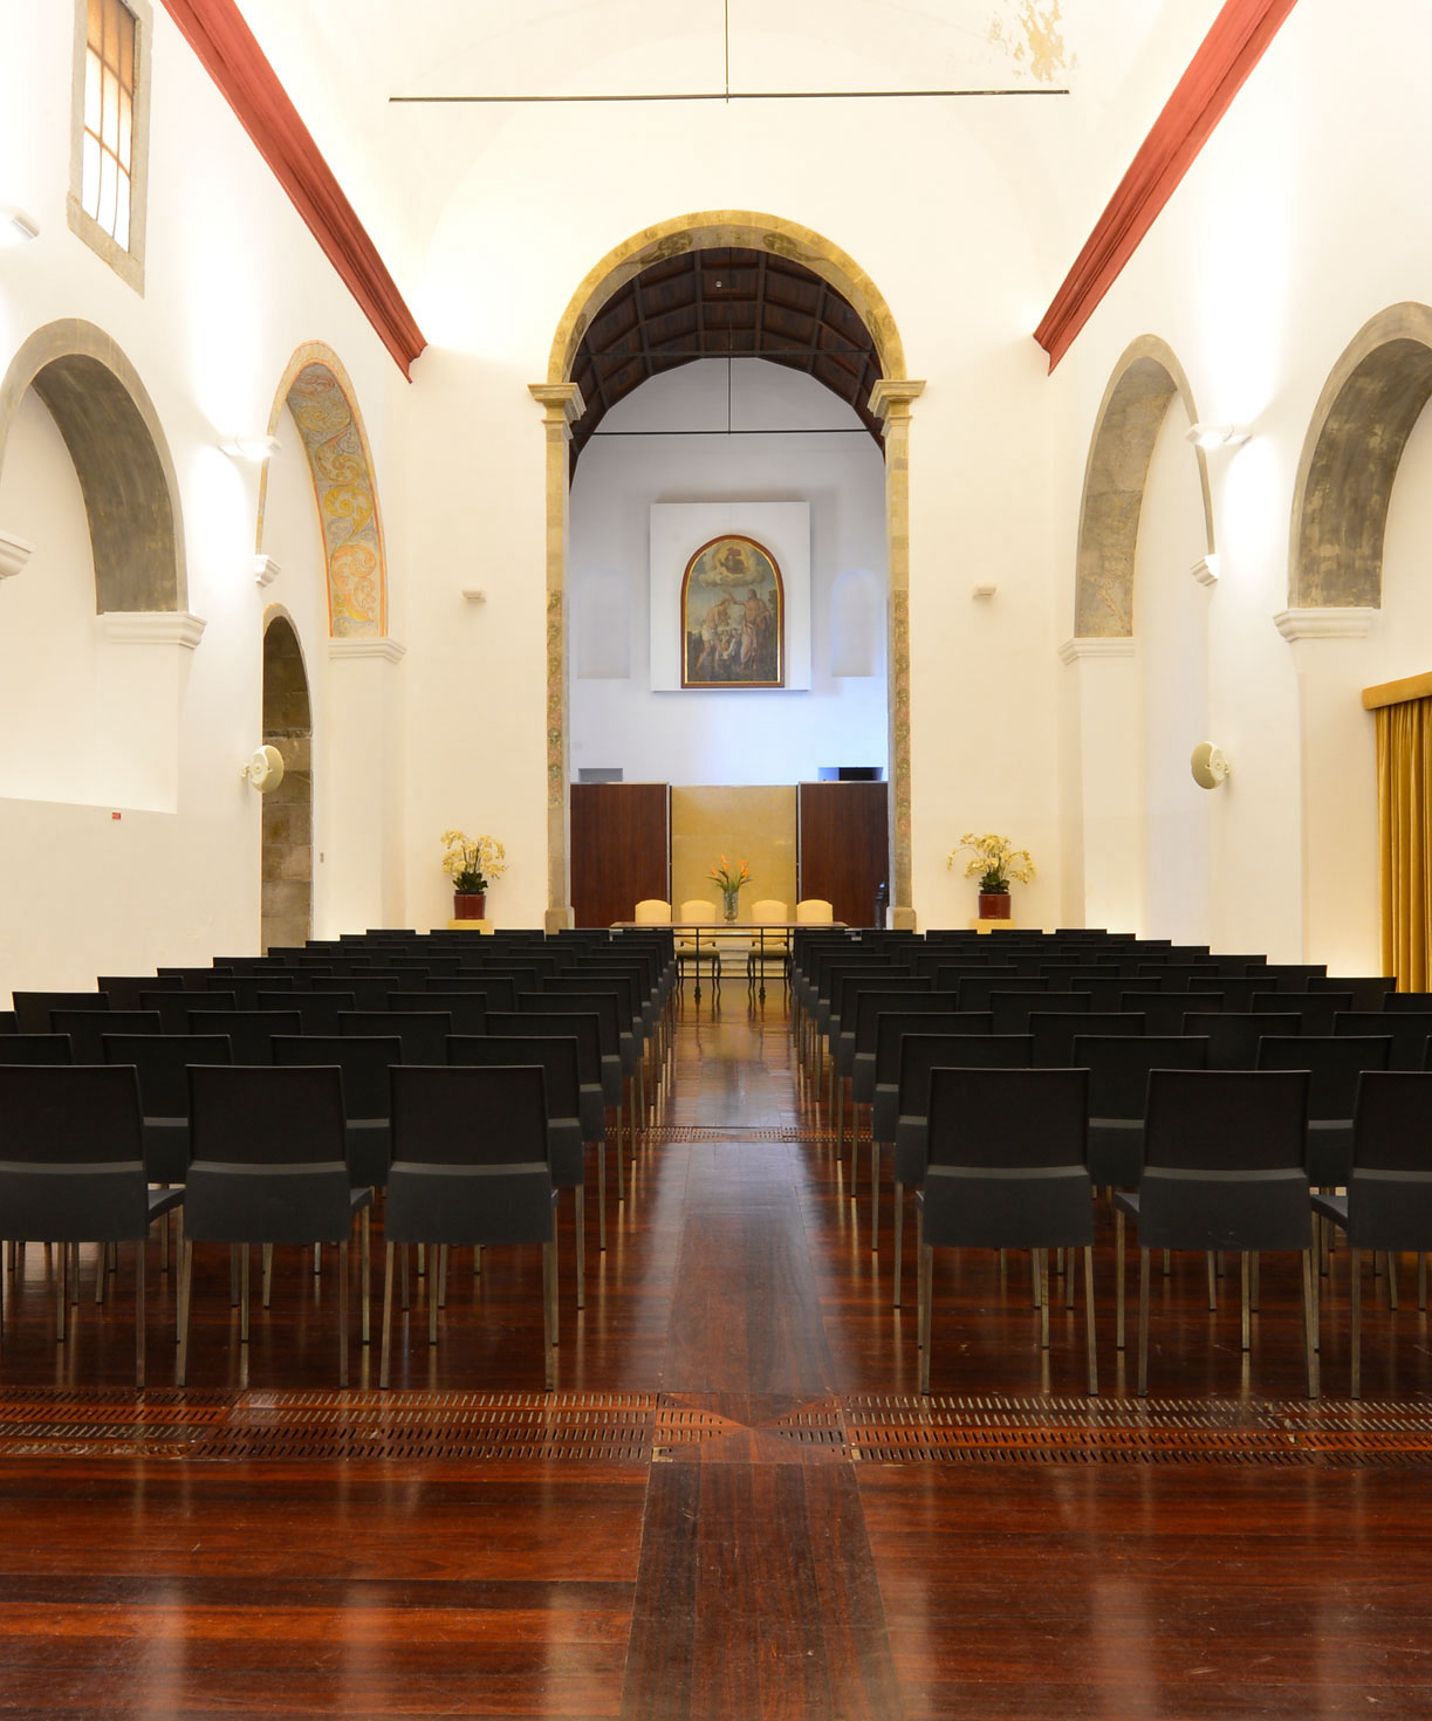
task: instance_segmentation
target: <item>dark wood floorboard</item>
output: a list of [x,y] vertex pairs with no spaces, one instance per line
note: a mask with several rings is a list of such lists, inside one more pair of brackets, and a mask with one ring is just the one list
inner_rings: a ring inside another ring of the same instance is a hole
[[173,1287],[150,1246],[149,1393],[134,1397],[129,1259],[106,1306],[94,1306],[91,1250],[70,1343],[55,1348],[52,1264],[33,1246],[7,1281],[0,1379],[0,1717],[463,1716],[701,1718],[1099,1717],[1103,1721],[1432,1715],[1432,1334],[1405,1266],[1395,1315],[1367,1281],[1364,1406],[1347,1404],[1347,1255],[1337,1255],[1324,1308],[1324,1406],[1305,1405],[1293,1263],[1268,1259],[1248,1356],[1239,1347],[1236,1272],[1209,1313],[1201,1258],[1154,1277],[1152,1401],[1139,1405],[1113,1346],[1112,1230],[1101,1207],[1097,1283],[1103,1400],[1083,1396],[1082,1311],[1066,1312],[1057,1278],[1049,1351],[1040,1353],[1025,1261],[970,1254],[938,1262],[931,1402],[916,1398],[913,1253],[906,1256],[906,1308],[891,1308],[888,1166],[877,1255],[871,1252],[867,1153],[853,1202],[823,1107],[795,1065],[780,995],[748,1014],[743,987],[727,985],[719,1014],[690,1002],[604,1257],[590,1200],[587,1309],[576,1312],[571,1199],[561,1203],[561,1339],[555,1396],[544,1398],[536,1252],[489,1250],[479,1279],[456,1258],[436,1348],[427,1345],[428,1280],[395,1324],[395,1395],[376,1395],[376,1356],[354,1342],[350,1393],[336,1391],[335,1259],[281,1251],[273,1304],[240,1347],[223,1251],[200,1253],[190,1390],[173,1392]]

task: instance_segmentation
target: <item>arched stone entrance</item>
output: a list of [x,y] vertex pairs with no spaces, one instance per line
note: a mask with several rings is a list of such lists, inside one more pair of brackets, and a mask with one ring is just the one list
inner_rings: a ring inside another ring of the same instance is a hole
[[557,326],[545,381],[528,386],[543,410],[546,441],[546,560],[548,899],[548,928],[569,925],[571,913],[568,872],[569,674],[566,601],[569,524],[569,436],[585,405],[571,372],[584,333],[607,300],[623,284],[654,263],[690,250],[751,249],[791,258],[837,288],[866,324],[880,359],[881,377],[871,396],[870,409],[882,422],[885,442],[887,546],[893,916],[896,925],[914,925],[911,882],[909,590],[909,440],[911,404],[926,384],[907,379],[903,348],[893,314],[870,278],[845,252],[817,232],[776,216],[742,211],[710,211],[679,216],[636,233],[608,253],[583,279]]
[[266,614],[263,644],[262,726],[264,743],[276,747],[285,761],[283,783],[263,797],[261,857],[261,948],[303,944],[310,935],[312,920],[312,723],[308,679],[296,631],[287,615],[275,607]]

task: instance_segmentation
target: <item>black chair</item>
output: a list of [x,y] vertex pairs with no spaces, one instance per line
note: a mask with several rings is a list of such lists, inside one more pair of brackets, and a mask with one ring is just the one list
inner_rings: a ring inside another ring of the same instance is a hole
[[12,1009],[7,1011],[0,1011],[0,1036],[13,1036],[19,1031],[15,1013]]
[[1117,1036],[1143,1036],[1146,1018],[1140,1013],[1095,1012],[1066,1014],[1037,1011],[1027,1017],[1027,1029],[1032,1039],[1032,1068],[1077,1067],[1082,1062],[1074,1053],[1075,1038],[1094,1035]]
[[1187,1013],[1182,1021],[1185,1036],[1205,1037],[1208,1043],[1208,1068],[1215,1070],[1253,1070],[1257,1065],[1259,1041],[1265,1036],[1298,1036],[1302,1018],[1294,1012],[1255,1012]]
[[1344,1011],[1336,1013],[1333,1031],[1336,1036],[1373,1037],[1390,1036],[1393,1042],[1389,1057],[1388,1069],[1421,1072],[1429,1038],[1432,1034],[1432,1012],[1387,1011]]
[[[601,1078],[605,1105],[615,1109],[616,1184],[618,1202],[625,1201],[625,1182],[622,1153],[622,1116],[626,1084],[620,1052],[620,1021],[617,1001],[612,995],[599,993],[565,994],[550,992],[520,992],[518,996],[518,1014],[569,1016],[576,1015],[595,1017],[598,1023],[601,1049]],[[632,1117],[630,1140],[633,1156],[635,1152],[635,1121]]]
[[1253,1253],[1296,1249],[1302,1256],[1303,1308],[1308,1397],[1318,1397],[1311,1212],[1304,1161],[1309,1077],[1305,1071],[1154,1070],[1149,1079],[1144,1165],[1138,1190],[1115,1192],[1118,1343],[1124,1338],[1124,1216],[1133,1216],[1138,1226],[1140,1285],[1137,1394],[1147,1396],[1150,1249],[1197,1250],[1212,1258],[1218,1251],[1238,1251],[1241,1263],[1242,1349],[1250,1349],[1249,1264]]
[[191,1155],[188,1070],[190,1065],[229,1065],[232,1061],[231,1045],[224,1035],[107,1035],[103,1037],[104,1056],[109,1065],[131,1064],[137,1069],[143,1112],[144,1161],[149,1181],[161,1184],[185,1183]]
[[[837,1155],[843,1151],[843,1117],[845,1081],[849,1078],[851,1090],[851,1151],[849,1196],[856,1196],[857,1168],[858,1108],[863,1099],[868,1102],[871,1092],[856,1093],[856,1057],[861,1051],[869,1055],[869,1076],[873,1079],[873,1057],[876,1026],[880,1013],[903,1010],[910,999],[934,997],[929,977],[905,976],[875,981],[848,980],[842,984],[839,1036],[832,1043],[832,1068],[835,1084],[835,1126]],[[953,993],[946,996],[946,1009],[954,1011],[957,1001]]]
[[[1432,1244],[1432,1073],[1370,1072],[1361,1077],[1354,1118],[1353,1162],[1345,1194],[1315,1193],[1311,1199],[1315,1213],[1345,1230],[1350,1259],[1350,1389],[1353,1400],[1361,1398],[1361,1252],[1386,1252],[1389,1305],[1396,1308],[1396,1256],[1403,1251],[1417,1251],[1421,1263]],[[1419,1302],[1425,1301],[1425,1281]]]
[[1325,992],[1303,994],[1263,993],[1255,998],[1251,1007],[1254,1013],[1295,1014],[1301,1019],[1298,1033],[1304,1036],[1332,1036],[1337,1013],[1352,1009],[1352,992]]
[[1119,1007],[1122,1012],[1144,1014],[1146,1033],[1157,1037],[1176,1036],[1184,1032],[1184,1017],[1190,1013],[1222,1012],[1221,994],[1170,990],[1148,991],[1141,986],[1138,990],[1126,989],[1120,996]]
[[[967,1068],[1029,1068],[1032,1055],[1032,1035],[995,1036],[941,1032],[907,1035],[902,1039],[893,1162],[893,1306],[901,1307],[904,1206],[906,1189],[922,1184],[926,1165],[929,1098],[932,1071],[938,1067]],[[872,1232],[878,1234],[879,1161],[873,1165]]]
[[345,1152],[353,1187],[385,1188],[391,1159],[390,1068],[404,1061],[402,1042],[395,1036],[305,1036],[295,1031],[272,1038],[272,1063],[276,1066],[336,1066],[341,1070],[345,1131]]
[[183,986],[182,976],[161,977],[151,976],[100,976],[97,980],[97,989],[108,996],[112,1010],[138,1010],[143,1008],[139,994],[144,990],[180,990]]
[[135,1385],[145,1387],[145,1249],[151,1225],[182,1202],[182,1191],[150,1191],[144,1164],[139,1090],[133,1070],[95,1066],[76,1068],[8,1065],[0,1070],[0,1239],[10,1242],[46,1241],[61,1246],[57,1293],[58,1342],[65,1342],[71,1263],[81,1242],[98,1244],[97,1283],[102,1292],[111,1244],[136,1243],[135,1314]]
[[1147,1089],[1150,1071],[1161,1068],[1202,1070],[1207,1067],[1208,1044],[1204,1038],[1173,1036],[1128,1037],[1117,1034],[1076,1035],[1072,1051],[1073,1065],[1089,1069],[1090,1120],[1088,1162],[1093,1184],[1099,1188],[1136,1188],[1142,1172]]
[[302,1022],[302,1031],[306,1034],[333,1035],[342,1032],[341,1019],[344,1014],[354,1011],[354,999],[351,989],[343,992],[261,991],[256,994],[256,1007],[261,1010],[297,1011]]
[[160,1032],[166,1035],[184,1034],[193,1031],[189,1026],[191,1014],[231,1011],[237,1008],[237,994],[231,990],[198,990],[146,989],[140,993],[141,1006],[145,1011],[157,1014],[160,1020]]
[[[580,1086],[577,1042],[551,1035],[529,1033],[524,1035],[450,1036],[448,1043],[449,1066],[481,1067],[535,1065],[544,1072],[547,1113],[548,1161],[554,1188],[573,1190],[577,1309],[585,1309],[585,1141],[580,1114]],[[599,1206],[605,1175],[605,1153],[598,1151]]]
[[488,999],[484,992],[469,992],[417,993],[389,992],[386,1007],[390,1012],[446,1013],[452,1021],[452,1032],[461,1035],[482,1035],[486,1030]]
[[52,1032],[70,1038],[74,1064],[100,1064],[105,1062],[102,1040],[105,1034],[142,1034],[157,1035],[162,1031],[158,1012],[143,1010],[77,1011],[66,1009],[51,1011]]
[[1332,991],[1340,992],[1349,991],[1353,996],[1353,1009],[1360,1011],[1377,1011],[1387,1007],[1386,999],[1396,993],[1396,979],[1390,976],[1312,976],[1307,983],[1309,993]]
[[1354,1118],[1360,1079],[1364,1071],[1386,1071],[1392,1047],[1391,1036],[1268,1036],[1259,1042],[1258,1069],[1301,1069],[1310,1074],[1306,1168],[1313,1189],[1341,1187],[1347,1183],[1353,1166]]
[[52,1032],[50,1013],[55,1009],[105,1011],[110,1009],[110,998],[105,992],[39,991],[15,991],[12,996],[18,1033],[41,1034]]
[[194,1243],[217,1242],[240,1247],[241,1283],[240,1343],[249,1342],[249,1245],[338,1244],[339,1386],[348,1385],[349,1244],[354,1215],[362,1214],[361,1311],[364,1342],[369,1330],[369,1213],[373,1190],[352,1187],[347,1161],[341,1072],[335,1067],[198,1067],[189,1069],[193,1153],[186,1186],[185,1230],[179,1285],[179,1363],[175,1383],[186,1384]]
[[71,1042],[68,1035],[56,1033],[14,1033],[0,1035],[0,1064],[70,1065],[74,1062]]
[[991,993],[990,1005],[995,1034],[1031,1032],[1031,1019],[1036,1014],[1047,1015],[1055,1011],[1065,1014],[1084,1014],[1090,1011],[1090,998],[1088,994],[1071,992],[1051,993],[1012,993],[996,990]]
[[439,1068],[400,1066],[392,1071],[393,1154],[384,1224],[385,1252],[380,1389],[389,1387],[390,1373],[394,1244],[419,1243],[435,1248],[438,1269],[429,1278],[429,1344],[437,1343],[437,1312],[445,1282],[448,1247],[541,1243],[544,1381],[549,1390],[554,1382],[553,1349],[557,1343],[555,1190],[547,1157],[547,1113],[543,1070],[529,1065],[497,1068]]
[[302,1016],[297,1010],[226,1010],[194,1011],[188,1017],[188,1032],[223,1035],[229,1038],[233,1065],[265,1067],[273,1064],[272,1043],[276,1036],[303,1034]]
[[959,1069],[940,1066],[931,1073],[927,1169],[918,1194],[920,1290],[920,1392],[930,1392],[933,1290],[933,1250],[938,1247],[1026,1248],[1033,1251],[1037,1271],[1042,1350],[1049,1346],[1047,1263],[1048,1248],[1082,1249],[1085,1275],[1088,1393],[1098,1393],[1093,1276],[1093,1194],[1086,1164],[1087,1074],[1083,1069],[1049,1070]]
[[397,1038],[402,1043],[404,1064],[441,1066],[446,1063],[446,1040],[455,1029],[449,1011],[431,1009],[426,1011],[346,1011],[339,1014],[335,1030],[339,1035],[366,1038]]

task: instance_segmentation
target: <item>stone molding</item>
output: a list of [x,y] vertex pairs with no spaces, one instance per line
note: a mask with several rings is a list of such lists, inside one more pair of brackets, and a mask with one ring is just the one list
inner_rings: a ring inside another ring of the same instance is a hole
[[33,544],[13,534],[0,530],[0,579],[11,577],[21,572],[36,548]]
[[191,651],[197,648],[206,627],[206,622],[192,613],[181,611],[142,612],[102,612],[97,619],[102,637],[109,643],[144,645],[155,644],[174,645]]
[[1067,640],[1058,648],[1058,656],[1063,663],[1071,664],[1080,659],[1095,658],[1135,657],[1137,643],[1134,636],[1123,635],[1110,637],[1074,637]]
[[1275,626],[1284,639],[1290,642],[1309,639],[1343,639],[1364,638],[1369,635],[1380,612],[1372,607],[1328,607],[1289,608],[1272,617]]
[[330,661],[342,661],[352,659],[376,658],[396,664],[406,654],[406,647],[392,637],[343,637],[330,639],[328,643]]
[[252,560],[253,573],[257,584],[261,587],[265,587],[272,583],[282,572],[280,565],[270,555],[260,552],[255,554]]
[[1219,575],[1216,553],[1211,552],[1192,564],[1190,571],[1194,579],[1205,586],[1212,587],[1218,583]]

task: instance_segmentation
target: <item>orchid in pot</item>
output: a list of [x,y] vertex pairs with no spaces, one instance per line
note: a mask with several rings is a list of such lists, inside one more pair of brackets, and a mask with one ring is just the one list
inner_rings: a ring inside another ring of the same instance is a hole
[[441,839],[446,851],[442,863],[443,870],[451,877],[454,894],[454,918],[482,920],[485,916],[485,896],[490,884],[506,871],[505,849],[499,841],[487,835],[471,838],[458,829],[443,832]]
[[967,832],[947,858],[947,868],[953,869],[961,855],[968,853],[970,857],[964,867],[964,877],[979,876],[980,906],[980,919],[1008,919],[1010,915],[1009,883],[1011,879],[1026,883],[1034,878],[1036,869],[1027,850],[1014,848],[1007,838],[993,833],[982,835]]

